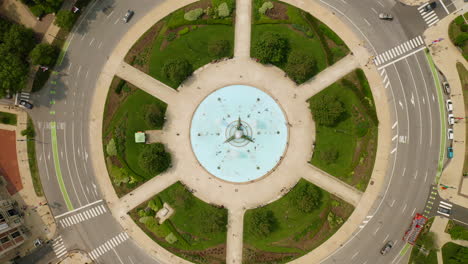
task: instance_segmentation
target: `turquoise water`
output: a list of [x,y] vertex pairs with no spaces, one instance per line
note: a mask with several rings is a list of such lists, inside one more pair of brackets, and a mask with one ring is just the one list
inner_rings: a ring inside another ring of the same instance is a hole
[[288,136],[287,122],[283,112],[274,99],[264,92],[256,88],[243,85],[232,85],[217,90],[204,99],[196,110],[192,119],[190,135],[192,148],[198,160],[205,169],[215,176],[226,181],[240,183],[258,179],[272,170],[282,158],[287,144]]

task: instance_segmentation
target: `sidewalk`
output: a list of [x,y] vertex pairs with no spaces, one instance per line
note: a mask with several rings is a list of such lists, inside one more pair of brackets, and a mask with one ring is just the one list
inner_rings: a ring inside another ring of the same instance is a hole
[[438,263],[441,264],[443,263],[442,256],[442,250],[443,245],[449,242],[452,242],[461,245],[465,247],[468,247],[468,241],[464,240],[452,240],[449,234],[445,232],[446,227],[449,220],[449,219],[444,217],[436,216],[434,221],[431,227],[430,231],[435,233],[436,234],[435,239],[435,244],[438,249],[437,253]]
[[[455,14],[451,14],[438,22],[437,26],[429,28],[424,34],[427,44],[430,44],[433,39],[444,38],[444,40],[430,47],[431,54],[437,67],[445,76],[450,84],[452,91],[452,99],[454,107],[454,116],[459,117],[466,117],[468,113],[465,113],[464,103],[461,84],[456,65],[457,62],[461,62],[467,70],[468,68],[468,62],[463,58],[461,54],[452,43],[448,35],[448,25],[462,12]],[[451,188],[443,190],[438,190],[441,197],[464,207],[468,207],[468,178],[462,176],[462,172],[464,163],[464,153],[467,152],[465,138],[466,134],[466,118],[463,122],[459,122],[454,125],[454,138],[455,140],[453,144],[454,156],[449,162],[442,173],[439,183],[456,188],[454,189]]]
[[251,22],[252,4],[252,0],[236,0],[236,6],[235,29],[235,34],[234,57],[245,58],[250,58],[251,31]]

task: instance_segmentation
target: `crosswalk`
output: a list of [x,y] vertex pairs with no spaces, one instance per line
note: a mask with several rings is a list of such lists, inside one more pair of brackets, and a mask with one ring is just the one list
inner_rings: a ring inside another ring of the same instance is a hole
[[448,210],[449,213],[450,212],[452,208],[453,205],[449,203],[443,201],[439,201],[439,203],[437,213],[445,216],[450,217],[450,214],[446,212],[443,212],[441,211]]
[[125,241],[129,238],[129,235],[125,232],[123,232],[118,235],[110,239],[98,247],[93,250],[89,253],[90,258],[94,261],[101,256],[110,250],[116,247]]
[[103,204],[101,204],[94,207],[92,207],[86,210],[63,218],[59,220],[59,222],[62,228],[66,228],[82,222],[98,216],[103,214],[107,212],[107,210]]
[[67,250],[65,246],[61,236],[60,235],[52,241],[52,247],[56,257],[60,259],[62,257],[67,254]]
[[431,211],[434,205],[434,202],[436,198],[438,195],[437,191],[437,187],[436,186],[432,186],[431,189],[431,193],[430,191],[429,197],[426,203],[426,207],[425,205],[423,216],[425,217],[429,217],[431,215]]
[[430,27],[436,24],[439,20],[439,19],[436,13],[432,10],[427,12],[424,8],[430,3],[428,2],[418,7],[418,10],[420,14],[424,20],[426,24]]
[[397,46],[374,57],[374,64],[377,66],[381,65],[392,60],[394,60],[398,58],[403,55],[407,54],[415,50],[417,50],[423,47],[424,47],[424,42],[422,37],[418,36],[403,43]]

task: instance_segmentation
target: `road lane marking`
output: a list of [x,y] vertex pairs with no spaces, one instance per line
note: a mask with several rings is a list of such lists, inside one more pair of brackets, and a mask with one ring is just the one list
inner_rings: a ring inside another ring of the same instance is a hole
[[392,139],[392,141],[396,141],[394,140],[398,138],[398,135],[395,135]]
[[396,201],[396,199],[394,199],[391,204],[390,207],[393,207]]
[[[72,187],[75,193],[76,197],[78,201],[79,206],[83,205],[81,203],[80,197],[77,192],[73,179],[73,178],[70,167],[69,162],[68,156],[67,145],[66,129],[63,129],[64,134],[63,136],[65,140],[64,139],[64,144],[66,159],[65,159],[69,175],[71,181]],[[61,154],[63,153],[61,150]],[[62,158],[63,160],[63,156],[62,154]]]
[[85,36],[86,38],[87,32],[85,32],[82,37],[81,40],[84,40]]
[[385,7],[380,1],[376,1],[377,3],[383,7]]
[[383,241],[383,243],[385,243],[389,237],[389,234],[387,234]]
[[380,226],[374,231],[374,235],[377,235],[375,234],[379,231],[380,227]]
[[407,207],[407,203],[405,203],[405,204],[402,211],[403,213],[405,211]]
[[118,18],[114,23],[114,25],[118,23],[120,19]]
[[416,210],[416,208],[414,208],[411,215],[415,215],[414,214]]
[[[421,65],[417,56],[415,56],[415,58],[417,62],[420,73],[421,76],[424,83],[424,87],[425,87],[424,91],[426,92],[426,96],[428,103],[429,120],[430,124],[430,130],[429,128],[430,134],[430,138],[429,143],[431,148],[433,139],[432,118],[432,111],[430,107],[430,103],[428,90],[426,80],[424,77],[422,70]],[[423,98],[423,104],[424,102],[424,96]],[[426,178],[427,176],[427,171],[426,173]]]
[[392,125],[392,129],[393,129],[397,126],[398,122],[397,121]]
[[378,12],[373,8],[370,9],[376,14],[378,14]]
[[108,20],[112,15],[114,13],[114,9],[107,17]]
[[369,27],[371,25],[367,19],[363,18],[363,19],[367,24]]
[[56,126],[56,122],[50,122],[51,134],[52,145],[54,164],[56,172],[56,174],[60,189],[68,210],[73,210],[74,208],[72,204],[65,186],[61,171],[59,158],[58,154],[57,133]]
[[351,258],[352,259],[354,259],[359,253],[359,251],[355,253]]
[[414,177],[415,181],[418,175],[418,171],[416,170]]
[[91,46],[95,39],[94,37],[89,44],[89,46]]
[[54,218],[59,218],[75,212],[83,209],[98,203],[104,201],[102,200],[98,200],[83,206],[67,212],[57,216]]
[[449,16],[450,13],[447,8],[445,4],[444,5],[443,0],[441,0],[439,1],[444,9],[447,13]]
[[392,154],[396,152],[397,148],[395,147],[391,152],[390,154]]
[[72,148],[73,156],[75,167],[75,169],[78,180],[83,192],[87,203],[89,203],[89,200],[87,196],[84,192],[83,184],[81,180],[81,176],[78,170],[77,160],[76,157],[75,152],[76,154],[75,147],[75,128],[73,120],[72,123],[72,137],[70,138],[74,139],[72,141]]
[[98,49],[100,49],[103,43],[102,41],[101,41],[98,46]]

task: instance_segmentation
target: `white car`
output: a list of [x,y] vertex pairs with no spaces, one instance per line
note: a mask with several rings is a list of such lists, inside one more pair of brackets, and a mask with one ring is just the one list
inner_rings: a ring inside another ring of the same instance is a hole
[[448,116],[447,120],[449,125],[454,125],[455,121],[453,114],[449,113],[451,114],[448,114]]
[[448,131],[447,136],[449,140],[453,140],[454,138],[453,129],[449,128]]
[[453,105],[451,100],[449,99],[447,100],[446,101],[446,108],[448,112],[452,112],[453,110]]

